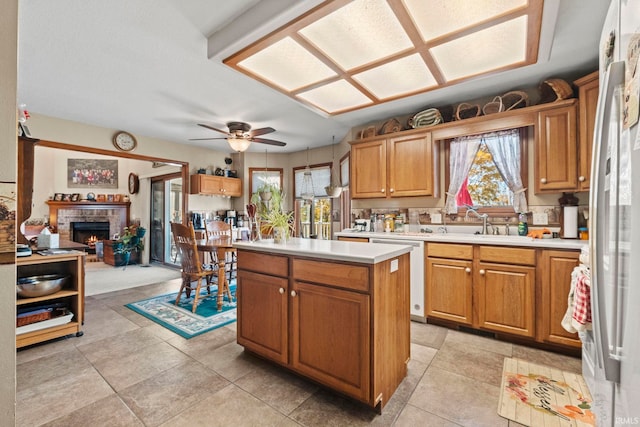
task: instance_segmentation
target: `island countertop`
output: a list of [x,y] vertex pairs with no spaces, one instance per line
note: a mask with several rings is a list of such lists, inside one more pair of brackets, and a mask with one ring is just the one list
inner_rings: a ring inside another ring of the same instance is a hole
[[364,245],[346,241],[291,238],[284,243],[276,243],[272,240],[262,240],[254,242],[242,241],[237,241],[233,243],[234,248],[281,254],[342,261],[366,264],[375,264],[408,253],[412,250],[411,246],[374,243]]

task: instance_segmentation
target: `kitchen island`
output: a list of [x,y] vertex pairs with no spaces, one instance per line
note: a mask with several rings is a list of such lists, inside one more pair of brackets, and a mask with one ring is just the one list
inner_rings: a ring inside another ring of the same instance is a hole
[[409,246],[378,244],[362,245],[358,243],[307,239],[290,239],[286,243],[260,242],[235,242],[238,254],[237,299],[238,305],[237,341],[245,350],[270,360],[299,374],[381,411],[406,375],[410,351],[409,284]]

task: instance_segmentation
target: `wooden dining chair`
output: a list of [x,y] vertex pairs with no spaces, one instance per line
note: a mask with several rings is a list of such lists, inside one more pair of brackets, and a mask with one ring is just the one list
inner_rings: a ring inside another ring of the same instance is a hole
[[[216,271],[203,268],[200,259],[193,227],[184,225],[179,223],[171,222],[171,229],[177,250],[180,257],[182,269],[182,281],[180,289],[175,302],[176,306],[179,303],[183,290],[189,298],[191,291],[195,291],[192,310],[195,314],[203,280],[205,280],[208,293],[211,293],[210,287],[213,278],[217,275]],[[195,280],[197,283],[194,289],[192,284]]]
[[[233,232],[231,224],[223,221],[214,220],[210,220],[205,222],[205,229],[207,240],[215,236],[229,236],[229,238],[233,239]],[[228,277],[228,283],[234,277],[237,271],[237,253],[235,249],[225,251],[229,256],[229,258],[224,260],[225,267],[225,271]],[[219,261],[215,252],[208,255],[211,257],[213,263],[218,263]]]

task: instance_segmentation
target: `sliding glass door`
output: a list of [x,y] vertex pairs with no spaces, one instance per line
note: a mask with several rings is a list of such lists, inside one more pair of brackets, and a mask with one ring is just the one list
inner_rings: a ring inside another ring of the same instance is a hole
[[170,222],[182,222],[182,179],[180,174],[174,174],[161,176],[152,178],[151,187],[151,224],[150,243],[151,247],[150,256],[150,261],[167,264],[178,265],[175,246],[171,235]]

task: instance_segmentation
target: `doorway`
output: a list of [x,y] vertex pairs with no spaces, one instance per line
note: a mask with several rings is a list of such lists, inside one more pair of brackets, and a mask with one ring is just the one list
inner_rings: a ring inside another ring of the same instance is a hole
[[150,244],[151,248],[150,255],[150,261],[171,265],[177,265],[177,252],[171,234],[169,223],[174,222],[182,223],[183,202],[182,185],[182,177],[180,173],[177,173],[155,177],[151,179],[151,223]]

